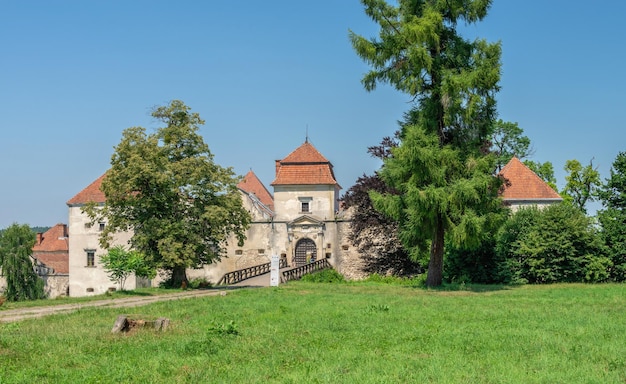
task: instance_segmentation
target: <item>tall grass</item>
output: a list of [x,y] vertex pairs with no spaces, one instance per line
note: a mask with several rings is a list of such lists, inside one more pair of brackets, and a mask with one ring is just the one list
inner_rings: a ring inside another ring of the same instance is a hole
[[[0,383],[115,383],[136,382],[169,383],[399,383],[417,382],[438,383],[625,383],[626,376],[626,285],[562,285],[507,288],[497,287],[458,291],[432,290],[370,282],[359,284],[332,284],[296,282],[276,288],[238,290],[221,296],[162,302],[133,309],[83,309],[76,313],[0,325]],[[109,333],[118,314],[131,312],[141,318],[169,317],[170,329],[164,332],[142,329],[123,334]]]

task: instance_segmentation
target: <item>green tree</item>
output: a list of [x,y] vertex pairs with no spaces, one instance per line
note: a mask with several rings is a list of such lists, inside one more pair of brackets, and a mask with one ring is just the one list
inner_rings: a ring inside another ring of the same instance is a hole
[[612,280],[619,281],[626,281],[626,152],[622,152],[617,155],[610,171],[610,175],[605,184],[601,186],[598,195],[603,205],[603,209],[598,214],[598,218],[602,228],[602,234],[608,249],[608,254],[612,261],[613,265],[610,271],[610,276]]
[[93,221],[105,219],[108,223],[100,237],[101,245],[108,250],[113,233],[132,230],[131,248],[141,252],[152,265],[171,272],[171,284],[176,287],[187,281],[186,268],[196,267],[220,260],[229,239],[233,234],[239,243],[243,243],[250,220],[249,214],[244,208],[236,186],[238,179],[231,168],[224,168],[214,163],[212,154],[197,131],[204,121],[181,101],[175,100],[168,105],[155,108],[151,115],[166,125],[149,135],[143,127],[132,127],[125,130],[112,158],[111,167],[103,181],[101,188],[107,198],[102,208],[90,204],[85,210]]
[[496,249],[500,262],[499,270],[510,268],[508,274],[513,282],[527,281],[533,283],[577,282],[594,282],[605,281],[609,276],[608,272],[611,267],[611,261],[606,256],[601,239],[592,219],[571,204],[560,203],[551,205],[540,210],[535,207],[520,209],[512,217],[498,232]]
[[[382,181],[378,174],[370,176],[364,175],[357,180],[356,184],[347,191],[342,200],[346,208],[352,210],[350,226],[349,239],[357,248],[364,261],[363,273],[386,275],[390,274],[399,276],[416,274],[424,271],[419,261],[411,260],[408,253],[404,248],[398,237],[398,223],[394,220],[375,209],[370,198],[370,191],[394,193],[392,189]],[[391,148],[395,148],[398,144],[396,139],[399,132],[396,132],[395,138],[385,137],[379,145],[367,148],[370,155],[383,160],[391,156]]]
[[365,89],[371,91],[380,83],[388,83],[400,91],[408,94],[415,102],[409,121],[402,127],[399,146],[391,150],[392,156],[385,160],[379,176],[399,194],[382,194],[373,192],[371,196],[375,207],[399,222],[399,238],[415,260],[430,247],[427,286],[439,286],[442,282],[445,233],[457,242],[475,245],[479,243],[481,230],[487,219],[484,214],[498,205],[496,198],[500,180],[491,176],[496,164],[493,159],[485,156],[496,113],[495,94],[499,88],[501,48],[499,44],[490,44],[483,40],[467,41],[456,32],[457,22],[472,24],[485,18],[491,2],[483,0],[456,0],[446,1],[400,0],[396,7],[382,0],[362,0],[366,14],[380,26],[379,38],[367,39],[350,31],[350,39],[357,54],[373,68],[361,79]]
[[521,160],[531,155],[530,140],[528,137],[523,135],[523,129],[519,127],[517,123],[507,122],[500,119],[494,123],[494,130],[491,137],[491,149],[496,157],[496,172],[499,172],[514,156]]
[[117,282],[122,290],[128,277],[133,274],[137,277],[143,277],[151,279],[156,276],[156,270],[148,263],[140,252],[133,250],[127,250],[121,245],[117,245],[108,250],[107,254],[101,256],[100,260],[106,270],[109,274],[111,281]]
[[581,211],[586,212],[586,203],[590,201],[594,201],[598,188],[601,184],[600,175],[596,168],[593,167],[592,159],[587,166],[583,166],[578,160],[567,160],[564,168],[569,174],[565,176],[566,184],[562,192],[565,201],[570,202]]
[[523,163],[530,169],[535,173],[553,189],[558,192],[558,189],[556,183],[556,178],[554,175],[554,170],[553,166],[551,162],[547,161],[543,163],[529,160],[525,160]]
[[44,284],[43,280],[39,278],[35,272],[32,257],[32,249],[35,243],[35,234],[28,225],[20,225],[15,223],[4,230],[0,237],[0,267],[5,277],[7,285],[4,294],[9,301],[18,301],[42,299],[46,297],[44,290]]

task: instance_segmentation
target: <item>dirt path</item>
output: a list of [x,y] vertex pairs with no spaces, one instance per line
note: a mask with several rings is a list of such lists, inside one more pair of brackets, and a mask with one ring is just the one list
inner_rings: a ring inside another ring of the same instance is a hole
[[196,290],[177,293],[152,296],[140,296],[128,298],[116,299],[110,299],[71,304],[55,305],[40,307],[34,307],[5,310],[0,310],[0,322],[13,322],[33,318],[37,318],[53,314],[66,313],[72,312],[82,308],[95,307],[116,308],[141,306],[160,301],[176,300],[180,299],[204,296],[227,295],[227,289],[219,290],[208,289],[210,290]]

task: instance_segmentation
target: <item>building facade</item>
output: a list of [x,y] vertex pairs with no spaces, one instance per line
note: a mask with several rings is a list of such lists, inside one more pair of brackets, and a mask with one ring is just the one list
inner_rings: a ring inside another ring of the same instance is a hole
[[501,169],[500,174],[505,180],[504,190],[500,193],[505,204],[514,212],[521,208],[531,206],[544,207],[548,205],[560,202],[564,199],[534,172],[524,164],[515,156]]
[[[251,213],[252,221],[246,233],[247,239],[241,247],[233,237],[226,247],[226,255],[219,262],[210,264],[198,269],[188,270],[189,279],[200,278],[216,283],[225,273],[268,262],[274,254],[287,259],[289,265],[296,266],[325,257],[337,269],[341,270],[343,258],[352,251],[347,242],[348,223],[339,207],[340,187],[335,178],[332,164],[307,140],[284,159],[275,161],[276,176],[272,183],[273,195],[251,170],[238,185],[244,207]],[[104,204],[106,198],[99,188],[105,176],[104,174],[67,202],[69,210],[69,231],[71,235],[69,246],[69,295],[80,296],[101,294],[109,290],[121,289],[108,276],[100,262],[100,256],[107,252],[99,244],[99,234],[108,223],[104,222],[92,224],[89,218],[81,209],[88,203]],[[127,245],[132,233],[119,233],[112,243]],[[131,276],[126,282],[125,288],[130,289],[147,284]],[[158,279],[150,283],[156,284]]]

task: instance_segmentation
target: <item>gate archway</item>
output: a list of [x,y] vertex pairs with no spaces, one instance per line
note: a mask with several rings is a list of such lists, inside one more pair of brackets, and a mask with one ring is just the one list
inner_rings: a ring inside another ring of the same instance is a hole
[[314,241],[307,238],[305,238],[298,241],[296,245],[294,261],[296,266],[300,266],[307,263],[307,254],[310,254],[310,258],[313,260],[317,260],[316,253],[316,246]]

